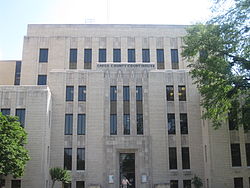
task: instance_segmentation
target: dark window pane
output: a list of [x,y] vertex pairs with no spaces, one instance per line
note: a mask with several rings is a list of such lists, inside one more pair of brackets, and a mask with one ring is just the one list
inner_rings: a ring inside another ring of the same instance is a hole
[[145,62],[150,62],[150,50],[148,49],[142,49],[142,61]]
[[85,148],[78,148],[77,151],[77,170],[85,170]]
[[178,51],[177,49],[171,49],[171,57],[172,69],[178,69],[179,68],[179,64]]
[[0,187],[5,188],[6,182],[5,184],[5,180],[0,178]]
[[188,127],[187,114],[181,113],[180,116],[180,120],[181,134],[188,134]]
[[170,188],[178,188],[178,180],[170,180]]
[[142,101],[143,99],[142,86],[136,86],[136,100],[138,101]]
[[247,165],[249,168],[250,164],[250,143],[247,143],[245,144],[246,154]]
[[164,49],[157,49],[157,63],[164,63]]
[[74,95],[74,86],[66,86],[66,101],[73,101]]
[[47,83],[47,75],[38,75],[38,80],[37,85],[46,85]]
[[171,113],[169,113],[167,114],[168,122],[168,134],[175,134],[176,133],[175,128],[175,114]]
[[12,180],[11,183],[11,188],[21,188],[21,180]]
[[99,62],[106,62],[106,49],[99,49]]
[[1,108],[2,115],[10,115],[10,109],[4,108],[2,110]]
[[135,62],[136,61],[135,58],[135,49],[128,49],[128,62]]
[[16,116],[19,117],[19,121],[22,127],[26,126],[25,125],[25,109],[16,109]]
[[110,135],[116,135],[117,133],[117,115],[115,114],[111,114],[110,117]]
[[116,86],[111,86],[110,89],[110,100],[112,101],[116,101],[117,99],[117,90]]
[[70,49],[70,57],[69,62],[72,63],[77,63],[77,49]]
[[186,101],[186,87],[184,86],[178,86],[178,89],[179,101]]
[[65,135],[72,135],[73,127],[73,114],[65,114]]
[[169,165],[170,169],[177,169],[177,157],[176,148],[174,147],[170,147],[169,150]]
[[64,169],[69,170],[73,169],[72,168],[72,148],[65,148],[64,151]]
[[92,57],[92,49],[84,49],[84,69],[91,69]]
[[137,134],[139,135],[143,135],[143,114],[137,114]]
[[76,181],[76,188],[85,188],[85,182],[83,181]]
[[241,166],[241,157],[240,148],[240,144],[231,144],[231,152],[232,162],[232,166]]
[[40,49],[39,58],[39,62],[41,62],[39,63],[48,62],[48,49]]
[[123,100],[125,101],[129,101],[130,99],[130,93],[129,86],[123,86]]
[[113,62],[121,62],[121,49],[113,49]]
[[187,147],[182,147],[182,168],[185,169],[190,169],[190,161],[189,152],[189,148]]
[[237,177],[239,178],[234,178],[234,188],[243,188],[243,178],[241,177]]
[[86,122],[86,118],[85,114],[78,114],[77,129],[77,134],[80,135],[85,135]]
[[63,183],[63,188],[71,188],[72,186],[71,187],[71,182],[67,183]]
[[15,77],[14,85],[20,85],[20,81],[21,69],[21,63],[23,62],[19,61],[16,61]]
[[79,86],[78,91],[78,101],[86,101],[86,86]]
[[166,87],[166,95],[167,101],[174,101],[174,87],[171,85],[167,86]]
[[129,135],[130,133],[130,115],[128,114],[124,114],[124,118],[123,116],[124,119],[123,120],[124,124],[123,122],[124,126],[124,135]]
[[191,188],[191,180],[183,180],[183,188]]

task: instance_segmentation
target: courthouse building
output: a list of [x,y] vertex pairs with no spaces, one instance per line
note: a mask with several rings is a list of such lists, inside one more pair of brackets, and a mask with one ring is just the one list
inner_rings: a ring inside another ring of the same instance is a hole
[[[24,40],[22,60],[14,61],[0,61],[0,110],[5,115],[15,115],[19,116],[21,124],[28,133],[28,142],[27,146],[31,159],[28,163],[23,177],[15,179],[10,176],[5,177],[4,188],[48,188],[52,186],[48,170],[53,167],[61,167],[69,170],[72,176],[72,182],[64,187],[81,188],[119,188],[123,177],[127,178],[131,184],[130,188],[194,188],[190,181],[195,175],[201,178],[204,188],[248,188],[250,179],[250,133],[245,133],[241,127],[238,131],[233,129],[234,123],[229,121],[218,130],[214,130],[209,122],[201,119],[202,111],[200,104],[200,96],[189,74],[188,63],[181,55],[186,26],[176,25],[96,25],[28,25],[28,30]],[[60,188],[62,183],[56,183],[55,187]]]

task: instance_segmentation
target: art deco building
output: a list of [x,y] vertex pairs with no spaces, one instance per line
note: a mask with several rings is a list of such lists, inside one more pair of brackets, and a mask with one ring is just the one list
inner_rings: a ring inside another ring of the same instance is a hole
[[[64,187],[80,188],[87,187],[120,188],[121,178],[125,177],[132,183],[131,188],[192,188],[191,180],[195,175],[201,178],[204,188],[249,188],[250,174],[250,133],[244,133],[243,129],[233,130],[234,122],[230,122],[224,125],[218,130],[214,130],[209,122],[201,119],[202,111],[200,104],[200,96],[190,76],[187,62],[181,55],[186,26],[168,25],[29,25],[27,34],[24,38],[22,61],[0,61],[0,108],[3,114],[18,115],[22,125],[28,133],[28,143],[26,147],[29,151],[31,158],[27,165],[24,176],[20,179],[15,179],[10,176],[5,177],[5,188],[49,188],[51,184],[49,173],[49,168],[60,167],[70,170],[72,177],[72,182]],[[55,187],[60,188],[61,184],[57,183]]]

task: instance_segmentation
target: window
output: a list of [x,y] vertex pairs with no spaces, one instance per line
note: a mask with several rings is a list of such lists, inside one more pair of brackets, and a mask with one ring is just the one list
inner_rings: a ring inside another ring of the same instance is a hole
[[170,169],[177,169],[177,158],[176,147],[169,147],[169,165]]
[[48,62],[48,49],[40,49],[39,57],[39,61],[40,63],[44,63]]
[[110,100],[112,101],[116,101],[117,99],[117,90],[116,86],[111,86],[110,89]]
[[86,86],[79,86],[78,89],[78,101],[86,101]]
[[123,123],[124,121],[123,125],[124,123],[124,132],[123,130],[124,134],[125,135],[129,135],[130,133],[130,115],[128,114],[124,114],[124,115],[123,119],[124,117]]
[[78,114],[77,129],[77,134],[80,135],[85,135],[86,123],[86,118],[85,114]]
[[123,86],[123,100],[125,101],[129,101],[130,99],[130,93],[129,86]]
[[167,114],[168,124],[168,134],[176,134],[175,127],[175,114],[171,113],[169,113]]
[[111,114],[110,117],[110,135],[116,135],[117,133],[117,115],[115,114]]
[[143,135],[143,114],[137,114],[137,134],[139,135]]
[[[191,188],[191,180],[183,180],[183,188]],[[208,187],[207,186],[207,188],[208,188]]]
[[128,62],[136,62],[135,57],[135,49],[128,49]]
[[8,108],[5,108],[1,109],[2,116],[3,115],[10,115],[10,109]]
[[84,49],[84,68],[87,69],[91,69],[92,57],[92,49]]
[[174,89],[173,85],[169,85],[167,86],[166,87],[166,95],[167,101],[174,101]]
[[240,144],[231,144],[231,151],[232,165],[233,167],[237,166],[241,166],[241,159],[240,148]]
[[38,75],[38,80],[37,85],[46,85],[47,83],[47,75]]
[[99,62],[106,62],[106,49],[99,49]]
[[71,182],[67,183],[63,183],[63,188],[71,188],[72,186],[71,187]]
[[250,164],[250,143],[247,143],[245,144],[246,154],[247,165],[249,168]]
[[113,62],[121,62],[121,49],[113,49]]
[[22,127],[26,126],[25,125],[25,109],[16,109],[16,116],[19,117],[19,121]]
[[65,135],[72,135],[73,127],[73,114],[65,114]]
[[77,49],[70,49],[70,53],[69,64],[69,69],[76,69],[77,67]]
[[19,61],[16,61],[15,74],[15,78],[14,85],[20,85],[20,81],[21,69],[21,63],[23,62]]
[[77,170],[85,170],[85,148],[77,148]]
[[3,188],[5,187],[5,180],[4,179],[0,179],[0,187],[4,187]]
[[157,49],[157,63],[164,63],[164,49]]
[[73,169],[72,168],[72,148],[64,148],[64,169],[69,170]]
[[66,86],[66,101],[73,101],[74,95],[74,86]]
[[11,183],[11,188],[21,188],[21,180],[12,180]]
[[236,177],[238,178],[234,178],[234,188],[243,188],[243,178],[241,177]]
[[190,163],[189,148],[187,147],[182,147],[182,168],[185,169],[190,169]]
[[170,188],[178,188],[178,180],[170,180]]
[[187,114],[185,113],[181,113],[180,116],[180,120],[181,134],[188,134],[188,127]]
[[178,69],[179,67],[179,62],[178,53],[178,49],[171,49],[171,57],[172,69]]
[[148,49],[142,49],[142,61],[145,62],[150,62],[150,50]]
[[76,181],[76,188],[85,188],[85,182],[83,181]]
[[178,89],[179,101],[186,101],[186,87],[184,86],[178,86]]
[[138,101],[142,101],[143,97],[142,88],[142,86],[136,86],[136,100]]

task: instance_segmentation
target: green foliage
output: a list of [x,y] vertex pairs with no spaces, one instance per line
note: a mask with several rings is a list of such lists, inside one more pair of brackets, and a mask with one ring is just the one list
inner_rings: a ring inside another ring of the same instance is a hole
[[3,176],[9,175],[13,175],[15,177],[20,177],[23,175],[25,166],[27,161],[30,159],[27,151],[24,146],[27,142],[27,134],[24,129],[19,125],[21,124],[17,121],[17,117],[7,116],[2,115],[2,113],[0,113],[0,178]]
[[203,117],[206,118],[211,119],[215,128],[220,127],[224,121],[228,118],[228,114],[233,108],[236,113],[238,125],[244,125],[245,130],[250,129],[250,45],[250,0],[235,0],[233,6],[226,11],[220,14],[217,12],[217,16],[209,21],[205,24],[197,24],[187,29],[187,35],[184,39],[185,43],[184,49],[182,55],[190,62],[191,74],[197,85],[202,97],[202,106],[205,110]]
[[71,179],[70,175],[68,171],[63,169],[59,167],[53,167],[55,168],[51,168],[49,172],[52,180],[52,188],[53,188],[56,181],[59,181],[63,183],[68,183],[72,180]]
[[193,184],[195,188],[201,188],[203,185],[201,178],[196,175],[194,175],[194,177],[192,179],[192,184]]

